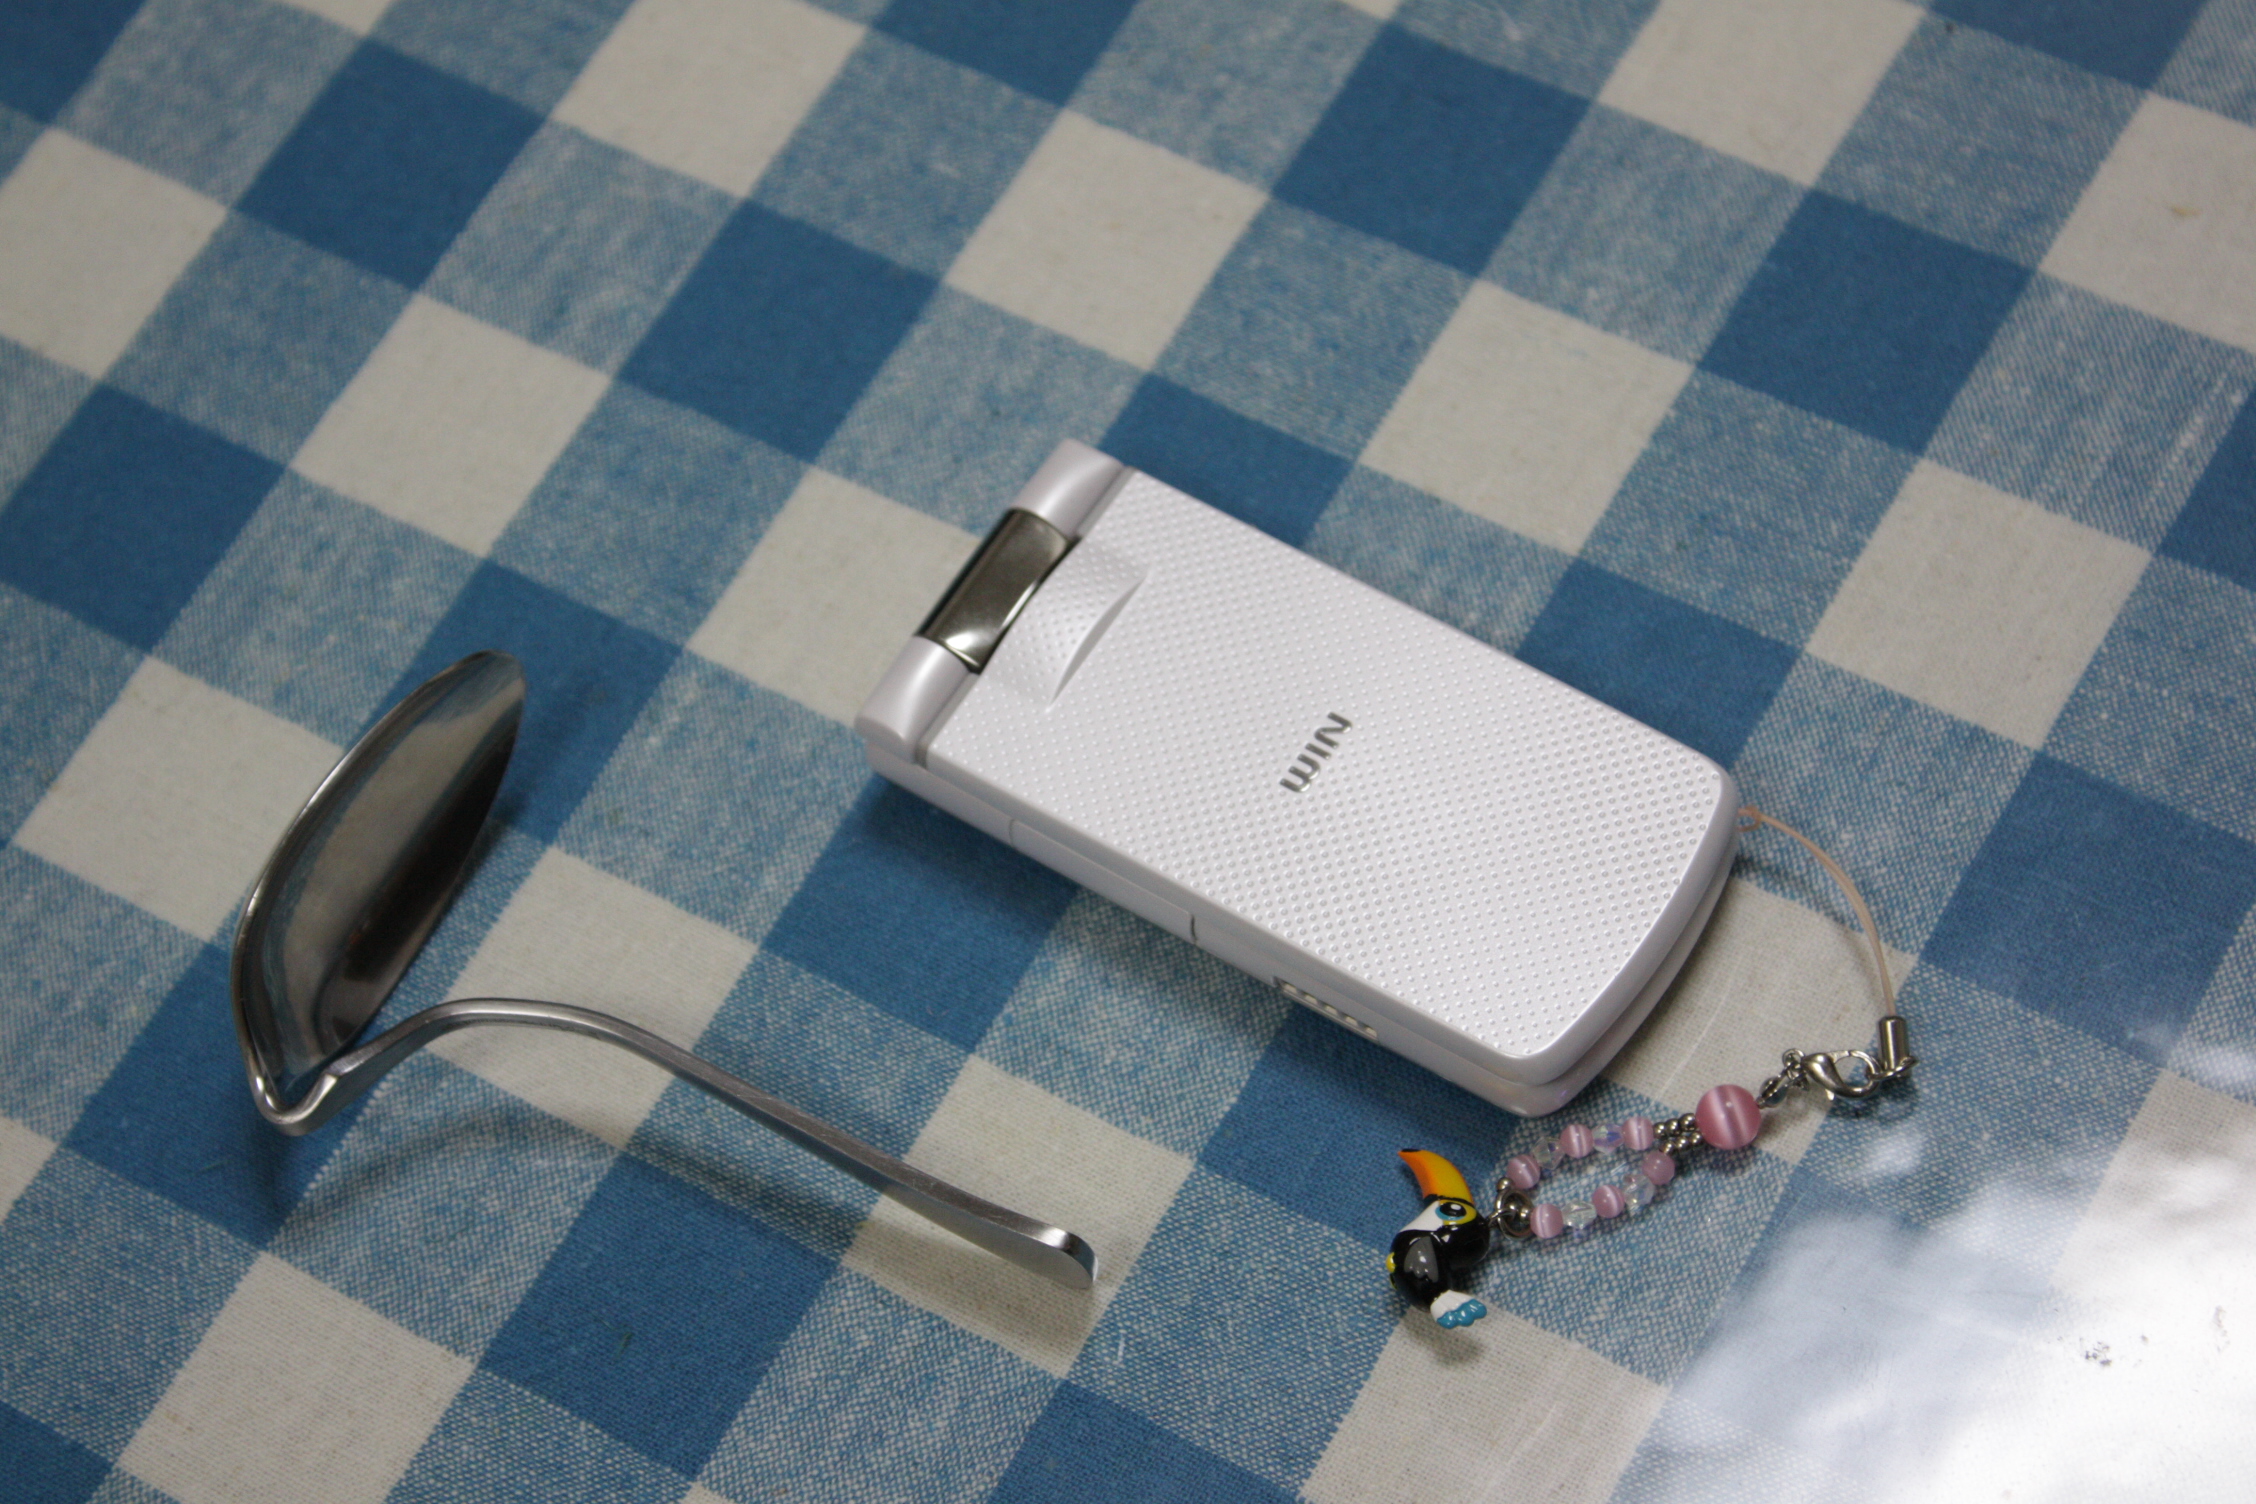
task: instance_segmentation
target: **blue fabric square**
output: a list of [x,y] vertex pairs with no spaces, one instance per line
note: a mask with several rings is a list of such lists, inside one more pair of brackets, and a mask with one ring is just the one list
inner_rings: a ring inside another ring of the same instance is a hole
[[82,1504],[111,1472],[107,1461],[4,1404],[0,1404],[0,1457],[6,1458],[5,1472],[10,1486],[10,1497],[22,1504]]
[[[0,847],[0,952],[10,959],[0,974],[0,1051],[16,1068],[0,1086],[0,1112],[53,1139],[61,1141],[202,949],[194,940],[142,910],[12,846]],[[224,1016],[213,1027],[214,1035],[226,1033]],[[30,647],[36,639],[14,639]]]
[[[703,1483],[727,1499],[826,1497],[880,1478],[894,1497],[915,1500],[985,1500],[1058,1382],[999,1346],[912,1305],[858,1274],[841,1270],[827,1283],[704,1470]],[[1078,1487],[1061,1496],[1080,1498]]]
[[467,1499],[538,1498],[546,1504],[677,1504],[687,1490],[687,1479],[585,1421],[514,1384],[482,1370],[471,1375],[387,1499],[387,1504],[454,1504]]
[[[1474,1284],[1474,1293],[1495,1310],[1511,1313],[1661,1385],[1675,1382],[1712,1321],[1748,1251],[1758,1244],[1791,1171],[1781,1159],[1757,1149],[1703,1155],[1694,1170],[1678,1177],[1651,1210],[1599,1225],[1587,1235],[1532,1245],[1508,1243],[1495,1252]],[[1638,1114],[1659,1121],[1673,1109],[1602,1080],[1576,1098],[1557,1118],[1518,1121],[1512,1134],[1490,1140],[1491,1172],[1512,1154],[1526,1153],[1569,1121],[1598,1125]],[[1542,1194],[1547,1199],[1586,1198],[1602,1180],[1620,1181],[1630,1170],[1625,1157],[1609,1155],[1563,1171]],[[1407,1184],[1397,1213],[1405,1220],[1417,1202]],[[1477,1186],[1483,1178],[1469,1166],[1461,1166]]]
[[2251,591],[2256,591],[2256,395],[2245,400],[2158,549],[2164,556],[2207,569]]
[[1281,994],[1093,894],[1083,894],[1068,909],[979,1047],[981,1057],[1143,1139],[1195,1157],[1234,1102],[1290,1007]]
[[763,948],[836,983],[888,1012],[967,1050],[975,1048],[1074,893],[1075,886],[1025,856],[891,785],[875,781],[836,832],[767,937]]
[[474,651],[498,647],[521,660],[528,683],[525,717],[496,813],[516,828],[551,841],[599,775],[679,650],[625,623],[588,608],[520,574],[489,562],[479,567],[388,697],[396,700],[443,667]]
[[1960,392],[1928,451],[1938,462],[2150,550],[2161,540],[2203,473],[2241,485],[2256,499],[2256,425],[2237,451],[2229,437],[2236,410],[2256,385],[2256,358],[2041,275],[2033,280]]
[[1304,1008],[1292,1008],[1229,1112],[1199,1155],[1200,1166],[1379,1251],[1418,1206],[1416,1190],[1397,1151],[1417,1147],[1444,1154],[1479,1185],[1518,1119]]
[[1911,455],[1732,383],[1696,372],[1646,446],[1586,542],[1580,557],[1782,642],[1806,642],[1914,463]]
[[2155,88],[2160,93],[2256,127],[2256,54],[2251,51],[2250,38],[2256,35],[2256,4],[2250,0],[2210,0],[2176,50]]
[[371,35],[390,46],[510,99],[539,114],[545,114],[559,101],[631,0],[395,0],[384,11]]
[[1485,275],[1515,293],[1662,353],[1693,362],[1704,351],[1802,195],[1796,184],[1602,105],[1592,106],[1500,246]]
[[52,119],[90,74],[139,6],[140,0],[13,0],[0,10],[0,103],[41,120]]
[[2029,276],[2024,269],[1820,192],[1806,195],[1706,355],[1707,369],[1914,453],[1923,448]]
[[1934,0],[1933,9],[1937,15],[1976,26],[2008,40],[2050,54],[2076,66],[2144,88],[2156,81],[2203,4],[2203,0],[2150,0],[2130,7],[2107,0]]
[[722,230],[686,283],[621,370],[623,378],[801,458],[812,461],[919,314],[934,285],[928,278],[749,203]]
[[1923,959],[2151,1062],[2166,1060],[2256,895],[2256,845],[2040,754],[1973,861],[1930,939]]
[[[888,1153],[905,1155],[961,1070],[966,1052],[780,957],[764,951],[755,957],[695,1047],[702,1057]],[[676,1082],[639,1127],[629,1149],[639,1158],[826,1258],[843,1255],[877,1198],[876,1191],[698,1090]]]
[[[226,952],[215,945],[203,947],[100,1088],[87,1102],[65,1144],[107,1169],[219,1225],[249,1245],[265,1245],[294,1207],[343,1136],[335,1122],[322,1133],[292,1139],[266,1123],[256,1110],[246,1087],[242,1057],[231,1024]],[[365,1104],[354,1103],[335,1121],[346,1121]]]
[[0,656],[0,839],[14,834],[140,663],[140,655],[56,609],[0,585],[0,640],[9,646]]
[[406,289],[253,220],[231,215],[177,281],[106,379],[112,384],[280,463],[288,463],[407,303]]
[[[690,912],[759,942],[869,780],[858,740],[848,728],[687,653],[676,660],[559,841],[571,853]],[[755,758],[760,776],[744,776]]]
[[420,285],[540,122],[525,108],[376,43],[364,43],[349,57],[241,199],[242,211],[411,288]]
[[1733,763],[1796,661],[1795,650],[1730,621],[1579,561],[1568,569],[1557,591],[1520,645],[1521,660],[1685,743],[1727,767]]
[[130,397],[104,387],[86,400],[0,514],[0,579],[140,648],[152,647],[226,550],[281,471],[275,464]]
[[1142,0],[1072,100],[1077,111],[1257,186],[1267,186],[1285,168],[1377,31],[1371,18],[1329,0]]
[[936,54],[987,74],[1023,92],[1062,105],[1109,42],[1134,0],[895,0],[875,22],[886,31]]
[[2196,1009],[2168,1062],[2171,1070],[2212,1089],[2256,1106],[2256,1052],[2249,1045],[2256,1037],[2256,910],[2252,910],[2215,974],[2204,1000]]
[[564,126],[550,124],[536,134],[494,188],[431,275],[429,294],[600,370],[614,370],[638,342],[711,240],[734,203],[727,195]]
[[11,497],[96,385],[85,376],[0,337],[0,498]]
[[[2086,1215],[2104,1174],[2154,1084],[2155,1067],[2102,1044],[2083,1031],[2006,1001],[1937,967],[1921,967],[1905,983],[1901,1010],[1914,1027],[1919,1064],[1911,1089],[1863,1110],[1829,1112],[1800,1165],[1923,1227],[1933,1229],[2032,1275],[2047,1275]],[[1947,1140],[1929,1128],[1915,1152],[1893,1151],[1893,1139],[1922,1136],[1921,1120],[1940,1110],[1950,1114]],[[2016,1062],[2011,1072],[1995,1069],[2003,1058]]]
[[483,1360],[483,1367],[561,1406],[684,1476],[695,1476],[819,1288],[831,1265],[756,1222],[630,1156],[620,1157]]
[[[1965,870],[2018,785],[2034,754],[2012,742],[1806,655],[1798,661],[1732,767],[1744,798],[1783,817],[1849,867],[1870,897],[1885,941],[1900,951],[1918,954]],[[1737,875],[1855,928],[1857,921],[1823,870],[1789,839],[1755,835],[1742,841]]]
[[[1835,1455],[1845,1446],[1884,1448],[1873,1455],[1915,1456],[1998,1390],[2020,1342],[2058,1300],[2041,1277],[1910,1226],[1867,1198],[1829,1183],[1806,1166],[1797,1171],[1696,1358],[1677,1385],[1674,1402],[1720,1417],[1758,1438]],[[1796,1381],[1765,1384],[1758,1376],[1785,1371]],[[1735,1475],[1743,1492],[1747,1451],[1742,1447]],[[1703,1250],[1695,1244],[1680,1257],[1699,1258]],[[1814,1319],[1812,1312],[1839,1313],[1841,1319]]]
[[[908,1027],[895,1013],[804,968],[770,947],[755,957],[715,1016],[698,1048],[714,1061],[890,1153],[906,1154],[962,1068],[965,1050],[922,1029]],[[727,1134],[735,1147],[726,1156],[742,1163],[747,1135],[768,1139],[767,1131],[733,1117]],[[843,1252],[843,1243],[829,1248],[819,1235],[809,1244],[827,1252]],[[787,1145],[784,1154],[806,1160],[806,1150]],[[866,1203],[857,1195],[849,1231]],[[638,1137],[637,1152],[649,1147]]]
[[1164,379],[1146,378],[1098,447],[1114,457],[1287,542],[1297,544],[1305,539],[1350,468],[1348,461],[1246,417]]
[[1053,118],[1054,110],[994,80],[878,34],[869,36],[847,61],[756,185],[754,201],[919,272],[941,276],[1008,185]]
[[1514,652],[1560,580],[1569,562],[1567,556],[1360,465],[1351,472],[1303,545],[1315,557],[1504,652]]
[[416,1334],[461,1355],[475,1357],[502,1327],[617,1156],[610,1147],[439,1058],[416,1055],[395,1069],[349,1132],[340,1135],[332,1159],[271,1243],[275,1255]]
[[59,121],[71,132],[228,203],[246,188],[354,45],[348,33],[302,10],[265,0],[149,0]]
[[1312,444],[1349,457],[1359,453],[1457,306],[1467,284],[1448,271],[1314,216],[1273,204],[1254,220],[1225,259],[1159,359],[1157,373]]
[[387,704],[386,697],[478,564],[474,558],[409,524],[398,522],[287,472],[156,648],[159,656],[212,684],[345,745]]
[[956,525],[982,534],[1064,436],[1093,441],[1122,410],[1140,377],[1136,369],[1066,337],[943,286],[822,453],[822,467]]
[[0,179],[12,172],[44,129],[38,120],[0,103]]
[[1587,101],[1530,78],[1493,67],[1400,29],[1388,28],[1370,47],[1303,148],[1275,185],[1278,198],[1396,243],[1471,275],[1480,271],[1579,123]]
[[2032,267],[2041,259],[2141,98],[2137,90],[2011,43],[1930,16],[1915,30],[1824,170],[1819,188],[1963,243]]
[[1659,0],[1516,0],[1506,12],[1492,0],[1406,0],[1395,13],[1396,24],[1484,61],[1585,96],[1596,96]]
[[1222,1178],[1195,1168],[1081,1351],[1070,1379],[1232,1464],[1289,1491],[1297,1487],[1316,1462],[1398,1322],[1401,1300],[1386,1284],[1379,1249],[1312,1221]]
[[800,463],[696,413],[623,385],[612,386],[493,546],[492,558],[589,606],[669,641],[683,642],[699,627],[805,471]]
[[1059,1386],[990,1498],[997,1504],[1046,1504],[1067,1497],[1090,1504],[1137,1501],[1174,1504],[1284,1504],[1295,1496],[1187,1442],[1150,1421],[1070,1381]]
[[0,1401],[103,1458],[115,1458],[133,1437],[257,1254],[217,1227],[63,1149],[55,1151],[0,1224],[0,1333],[6,1333],[6,1360],[0,1362]]
[[[2048,737],[2047,751],[2084,769],[2249,840],[2256,839],[2256,680],[2256,595],[2164,557],[2149,567],[2079,682]],[[2256,514],[2244,514],[2242,527],[2256,531]]]

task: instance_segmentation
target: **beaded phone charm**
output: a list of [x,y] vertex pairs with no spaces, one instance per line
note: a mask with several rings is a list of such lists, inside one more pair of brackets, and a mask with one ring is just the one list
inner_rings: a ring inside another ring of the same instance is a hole
[[[1731,1083],[1712,1087],[1692,1111],[1657,1123],[1640,1115],[1597,1128],[1571,1123],[1530,1152],[1507,1160],[1493,1212],[1481,1214],[1463,1174],[1446,1158],[1425,1150],[1401,1150],[1423,1198],[1418,1214],[1395,1236],[1385,1263],[1392,1284],[1412,1303],[1429,1311],[1442,1327],[1464,1327],[1486,1314],[1486,1306],[1464,1289],[1497,1233],[1509,1238],[1548,1240],[1647,1208],[1676,1175],[1679,1157],[1703,1145],[1731,1151],[1752,1144],[1762,1128],[1763,1113],[1799,1086],[1820,1090],[1829,1101],[1865,1098],[1908,1076],[1914,1064],[1871,912],[1849,875],[1807,837],[1749,805],[1738,812],[1742,832],[1768,825],[1809,850],[1847,897],[1872,948],[1883,1003],[1875,1048],[1828,1053],[1785,1050],[1780,1070],[1755,1091]],[[1543,1179],[1568,1163],[1602,1151],[1620,1153],[1628,1162],[1621,1180],[1598,1184],[1587,1199],[1536,1203],[1529,1198]]]

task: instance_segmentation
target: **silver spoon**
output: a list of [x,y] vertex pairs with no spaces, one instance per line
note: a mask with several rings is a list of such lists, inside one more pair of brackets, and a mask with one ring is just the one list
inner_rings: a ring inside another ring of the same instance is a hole
[[268,1121],[293,1137],[316,1129],[417,1049],[454,1029],[491,1024],[556,1029],[604,1040],[644,1057],[958,1235],[1064,1287],[1087,1290],[1094,1279],[1096,1252],[1078,1236],[986,1201],[860,1141],[631,1023],[580,1007],[549,1002],[482,998],[449,1001],[415,1014],[356,1049],[352,1044],[391,992],[459,891],[512,751],[523,709],[526,683],[515,658],[483,651],[454,664],[412,692],[345,754],[286,831],[245,905],[231,961],[231,987],[236,1027],[258,1108]]

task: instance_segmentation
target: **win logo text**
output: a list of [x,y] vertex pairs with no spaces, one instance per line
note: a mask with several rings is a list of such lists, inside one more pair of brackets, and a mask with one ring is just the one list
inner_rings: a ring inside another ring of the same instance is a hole
[[1350,721],[1336,712],[1330,712],[1326,723],[1315,730],[1312,738],[1297,757],[1280,783],[1281,787],[1295,793],[1304,791],[1338,746],[1340,733],[1352,725]]

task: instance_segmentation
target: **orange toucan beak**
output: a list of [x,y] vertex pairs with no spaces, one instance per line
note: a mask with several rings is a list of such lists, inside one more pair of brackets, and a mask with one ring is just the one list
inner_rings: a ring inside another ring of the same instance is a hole
[[1470,1203],[1473,1198],[1464,1176],[1450,1160],[1430,1151],[1406,1149],[1397,1152],[1411,1169],[1423,1197],[1454,1199]]

